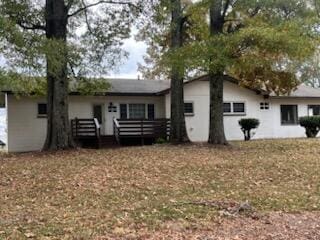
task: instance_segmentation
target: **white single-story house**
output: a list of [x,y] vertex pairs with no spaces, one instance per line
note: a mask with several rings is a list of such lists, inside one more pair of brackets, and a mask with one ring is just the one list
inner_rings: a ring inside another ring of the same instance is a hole
[[[258,118],[261,123],[252,139],[281,138],[296,138],[305,137],[305,129],[299,126],[298,118],[302,116],[315,115],[320,115],[320,90],[301,85],[289,95],[283,96],[278,96],[260,91],[239,86],[236,81],[226,80],[224,84],[224,123],[227,140],[242,140],[243,136],[238,121],[242,118]],[[98,118],[101,126],[101,134],[111,136],[115,134],[114,119],[163,119],[170,118],[170,92],[169,81],[141,80],[114,79],[109,81],[112,87],[107,91],[90,96],[82,96],[78,93],[70,93],[69,104],[69,110],[70,120],[77,118],[82,119]],[[18,96],[9,91],[4,91],[5,97],[6,125],[6,152],[17,152],[36,151],[41,149],[44,143],[46,134],[46,98]],[[190,139],[195,142],[203,142],[208,140],[209,118],[209,83],[207,77],[203,76],[186,82],[184,86],[185,104],[185,114],[187,130]]]

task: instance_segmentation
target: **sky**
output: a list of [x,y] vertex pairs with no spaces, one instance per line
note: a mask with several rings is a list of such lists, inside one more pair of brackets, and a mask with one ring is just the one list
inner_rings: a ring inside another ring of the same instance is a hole
[[119,70],[110,74],[110,77],[119,78],[138,78],[139,74],[141,78],[141,73],[138,72],[138,63],[143,63],[143,56],[146,52],[146,44],[143,42],[138,42],[134,39],[133,35],[131,38],[124,41],[123,49],[130,53],[128,59],[124,59],[124,63],[123,65],[119,67]]

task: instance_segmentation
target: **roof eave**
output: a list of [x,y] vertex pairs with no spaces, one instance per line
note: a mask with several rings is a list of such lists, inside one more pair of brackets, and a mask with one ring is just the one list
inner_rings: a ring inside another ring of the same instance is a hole
[[[69,96],[160,96],[162,95],[158,93],[132,92],[108,92],[102,93],[104,92],[99,92],[91,94],[86,95],[79,92],[71,92],[70,91]],[[12,95],[36,95],[32,93],[28,94],[19,92],[14,92],[9,90],[5,90],[0,92]]]
[[270,96],[270,98],[275,99],[294,99],[292,98],[301,99],[320,99],[320,96]]

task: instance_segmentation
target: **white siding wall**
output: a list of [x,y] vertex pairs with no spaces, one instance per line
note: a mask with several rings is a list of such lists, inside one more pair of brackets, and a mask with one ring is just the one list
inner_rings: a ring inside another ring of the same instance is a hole
[[[294,104],[298,105],[298,111],[299,117],[308,115],[308,104],[320,104],[320,99],[296,99],[292,98],[288,99],[265,99],[261,96],[250,90],[242,88],[235,84],[228,82],[224,82],[224,102],[245,102],[246,112],[244,116],[224,116],[225,132],[228,140],[243,140],[243,135],[237,122],[242,118],[258,118],[261,123],[254,136],[253,139],[266,138],[280,138],[301,137],[305,137],[305,133],[304,129],[298,125],[290,126],[281,125],[280,105],[285,104]],[[194,116],[186,116],[187,131],[191,140],[196,142],[207,141],[209,129],[209,83],[206,81],[196,81],[185,85],[185,101],[192,102],[194,103]],[[166,94],[166,116],[170,117],[170,96]],[[260,102],[270,102],[270,110],[260,110]]]
[[[37,151],[41,149],[44,143],[46,134],[46,118],[37,118],[37,103],[45,103],[45,99],[37,98],[31,98],[23,97],[17,98],[9,94],[7,107],[8,111],[8,152],[16,152]],[[69,110],[70,120],[76,117],[81,118],[92,118],[93,114],[93,105],[102,103],[104,111],[104,119],[103,134],[113,134],[113,117],[119,118],[119,103],[144,103],[146,104],[151,103],[155,104],[155,108],[156,118],[165,118],[164,97],[127,97],[123,96],[119,97],[114,96],[106,97],[89,97],[71,96],[69,103]],[[117,113],[109,113],[107,107],[111,101],[117,108]]]
[[[280,111],[280,104],[297,104],[299,117],[308,115],[307,105],[312,104],[316,104],[320,105],[320,99],[296,99],[292,98],[288,99],[266,99],[252,91],[238,86],[229,82],[225,82],[224,87],[224,101],[237,102],[245,102],[246,106],[246,116],[225,116],[225,129],[226,135],[229,140],[242,140],[243,136],[238,123],[239,119],[244,118],[258,118],[261,123],[253,139],[267,138],[305,137],[304,129],[298,125],[292,126],[285,126],[281,125]],[[23,97],[19,98],[9,95],[7,98],[7,117],[8,121],[7,126],[8,135],[7,139],[8,145],[8,151],[13,152],[35,151],[40,150],[44,142],[46,134],[46,118],[37,118],[37,104],[45,102],[45,99],[29,98]],[[113,117],[119,118],[119,104],[124,103],[142,103],[146,104],[151,103],[155,104],[155,108],[156,118],[170,117],[170,97],[168,93],[165,97],[132,97],[121,96],[95,97],[88,97],[74,96],[70,97],[70,118],[91,118],[93,115],[93,105],[98,104],[103,104],[104,118],[103,133],[109,135],[113,134]],[[195,115],[186,117],[186,123],[189,136],[191,140],[196,142],[207,141],[208,137],[209,121],[209,83],[206,81],[196,81],[185,85],[185,101],[193,102]],[[270,102],[270,110],[260,110],[260,102]],[[117,108],[117,113],[108,113],[108,106],[111,101]]]
[[40,150],[44,143],[46,132],[46,119],[41,118],[37,118],[37,103],[45,101],[42,99],[27,98],[23,97],[17,98],[9,94],[8,99],[8,103],[7,107],[8,111],[8,152],[19,152]]
[[4,142],[7,142],[6,133],[6,125],[7,127],[6,118],[6,108],[0,108],[0,140]]
[[0,147],[0,151],[7,151],[7,108],[0,108],[0,140],[6,144],[5,147]]

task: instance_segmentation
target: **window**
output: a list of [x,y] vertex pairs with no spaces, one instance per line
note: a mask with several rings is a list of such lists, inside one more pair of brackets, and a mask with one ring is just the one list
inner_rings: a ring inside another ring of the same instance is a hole
[[231,103],[224,103],[223,105],[223,109],[224,113],[231,113]]
[[43,117],[47,117],[47,104],[43,103],[39,103],[38,106],[38,116],[39,118]]
[[194,107],[192,102],[185,102],[184,105],[184,112],[186,116],[190,116],[194,115]]
[[243,103],[233,103],[233,112],[236,113],[244,113],[245,111],[245,104]]
[[150,120],[154,120],[155,118],[155,108],[154,104],[148,104],[148,119]]
[[127,119],[127,104],[120,104],[120,119]]
[[260,105],[260,109],[263,110],[269,110],[270,108],[270,104],[267,102],[261,102]]
[[310,116],[319,116],[320,114],[320,105],[309,105],[308,107],[308,111]]
[[243,102],[225,102],[223,105],[223,110],[225,115],[244,115],[245,113],[245,103]]
[[129,104],[129,118],[132,119],[145,119],[146,117],[146,108],[145,104]]
[[155,118],[155,105],[153,104],[120,104],[120,119],[145,119],[154,120]]
[[281,124],[286,125],[298,124],[298,109],[297,105],[281,105]]

